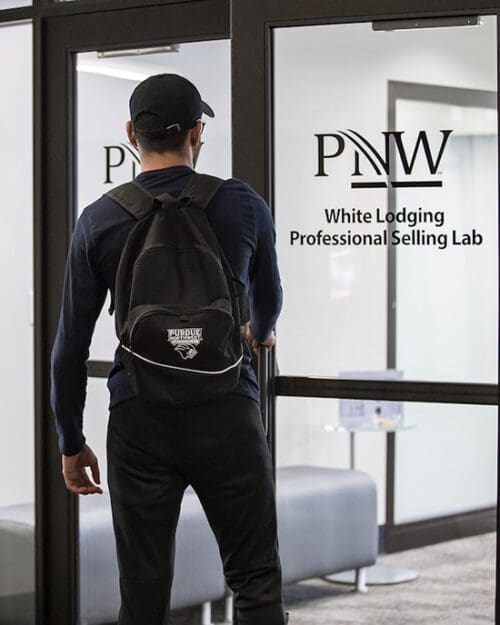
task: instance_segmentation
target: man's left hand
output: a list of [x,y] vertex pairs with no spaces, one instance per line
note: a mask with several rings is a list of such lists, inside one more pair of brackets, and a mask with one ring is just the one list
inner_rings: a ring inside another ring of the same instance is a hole
[[258,354],[259,347],[262,346],[268,349],[272,348],[276,341],[276,339],[274,331],[263,341],[260,344],[253,336],[250,327],[250,322],[248,322],[240,328],[242,335],[244,339],[255,354]]
[[97,457],[88,445],[85,443],[83,449],[77,454],[69,456],[62,455],[62,471],[66,486],[72,493],[85,495],[95,493],[103,493],[102,489],[91,481],[86,471],[85,467],[89,466],[94,480],[98,484],[100,484],[100,475]]

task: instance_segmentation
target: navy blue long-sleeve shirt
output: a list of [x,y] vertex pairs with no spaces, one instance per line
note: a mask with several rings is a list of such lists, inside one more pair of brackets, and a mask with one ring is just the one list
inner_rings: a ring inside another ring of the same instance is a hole
[[[86,393],[89,348],[96,321],[101,311],[108,291],[114,293],[116,273],[121,253],[129,232],[136,222],[132,216],[107,196],[103,196],[83,210],[73,233],[67,261],[59,323],[51,357],[51,403],[54,413],[60,453],[71,456],[81,451],[86,439],[83,433],[83,415]],[[221,186],[206,209],[207,218],[235,275],[244,283],[249,297],[251,332],[258,341],[263,341],[270,335],[280,312],[282,304],[282,291],[275,249],[275,231],[268,205],[250,186],[232,177]],[[193,174],[193,168],[183,165],[143,172],[136,180],[155,195],[166,192],[177,198]],[[108,377],[110,396],[109,408],[135,395],[116,350],[113,366]],[[246,345],[239,382],[232,393],[246,395],[258,401],[258,383],[252,366],[250,349]]]

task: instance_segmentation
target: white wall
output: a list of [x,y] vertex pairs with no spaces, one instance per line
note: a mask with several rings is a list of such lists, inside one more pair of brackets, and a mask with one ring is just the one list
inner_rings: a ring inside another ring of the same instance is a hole
[[2,396],[0,411],[0,472],[3,477],[0,481],[0,506],[34,501],[33,341],[32,304],[33,273],[32,268],[33,257],[32,148],[32,58],[32,24],[2,26],[0,30],[0,57],[10,61],[0,66],[0,77],[3,93],[10,96],[1,98],[3,148],[0,152],[0,170],[6,174],[2,179],[3,204],[0,219],[0,290],[3,294],[3,304],[0,308],[0,325],[2,329],[2,358],[0,362],[0,381]]
[[[442,164],[446,187],[437,197],[433,189],[397,189],[396,205],[443,206],[447,223],[434,231],[454,229],[458,232],[471,232],[474,228],[484,236],[483,244],[468,249],[461,246],[450,246],[440,251],[430,247],[398,247],[396,251],[396,308],[397,366],[404,369],[407,379],[443,380],[496,383],[497,377],[498,343],[495,339],[497,335],[498,305],[498,238],[497,231],[498,217],[496,209],[498,195],[497,122],[495,109],[469,109],[457,106],[400,100],[396,104],[397,126],[416,132],[416,126],[429,117],[425,124],[427,128],[437,130],[444,127],[454,127]],[[476,126],[481,126],[481,134],[476,133]],[[423,179],[426,173],[420,169],[419,173]],[[433,119],[436,109],[440,112]]]
[[[496,111],[403,101],[397,104],[398,127],[413,128],[421,109],[424,114],[438,110],[460,125],[460,131],[452,136],[446,153],[447,211],[448,221],[458,230],[471,231],[474,227],[486,237],[482,245],[467,251],[459,247],[451,247],[438,253],[429,248],[402,248],[397,250],[397,363],[408,379],[447,380],[496,383],[497,376],[498,342],[496,328],[498,317],[498,247],[496,206],[498,195],[496,181],[498,168],[497,159]],[[409,404],[405,406],[406,418],[418,426],[411,434],[398,435],[396,443],[396,476],[395,521],[400,523],[496,505],[497,411],[494,407]],[[397,203],[405,203],[412,197],[424,205],[428,191],[403,190],[398,192]],[[436,128],[450,127],[437,119],[430,126]]]
[[87,442],[91,447],[98,459],[101,481],[101,486],[104,491],[108,491],[107,480],[107,465],[106,442],[107,426],[109,414],[108,410],[109,396],[109,392],[106,383],[106,379],[100,378],[89,378],[87,388],[87,394],[83,418],[84,422],[84,431],[87,438]]
[[[351,189],[352,151],[347,144],[345,154],[327,164],[328,177],[316,177],[316,133],[330,133],[348,129],[356,130],[382,151],[388,116],[388,80],[496,91],[496,17],[488,16],[481,27],[373,32],[370,23],[332,25],[276,29],[274,33],[275,157],[275,202],[279,256],[285,296],[284,311],[278,323],[277,358],[281,375],[334,376],[340,371],[381,370],[387,365],[387,249],[383,247],[299,247],[289,245],[290,229],[306,233],[346,231],[365,233],[381,230],[374,224],[335,226],[327,225],[322,210],[337,207],[387,210],[387,189]],[[405,273],[399,273],[398,330],[399,351],[396,366],[403,369],[406,379],[471,380],[491,381],[497,379],[496,360],[498,341],[496,326],[497,270],[493,255],[496,249],[497,191],[497,160],[475,151],[476,172],[484,167],[482,180],[489,192],[479,199],[472,191],[479,186],[473,174],[463,182],[460,193],[468,192],[466,225],[486,229],[486,244],[479,249],[452,251],[469,272],[433,273],[433,262],[441,252],[429,250],[422,266],[414,267],[422,248],[405,249],[399,270],[412,271],[439,293],[449,324],[439,332],[431,328],[424,342],[414,333],[420,302]],[[417,429],[397,434],[397,481],[396,520],[403,521],[495,502],[496,451],[495,416],[481,408],[433,406],[433,428],[423,427],[429,420],[426,406],[405,404],[406,419],[419,422]],[[278,405],[278,461],[280,465],[301,463],[348,466],[348,435],[340,433],[323,434],[323,425],[339,418],[335,401],[281,399]],[[377,481],[379,523],[385,522],[385,435],[364,433],[358,436],[358,468],[370,472]],[[457,175],[451,172],[452,154],[445,153],[441,165],[444,188],[396,194],[397,209],[407,201],[415,209],[423,196],[430,210],[446,209],[452,224],[454,207],[446,190],[457,184]],[[426,106],[419,116],[414,108],[411,126],[397,118],[397,130],[405,130],[409,145],[416,140],[416,128],[429,129],[434,152],[441,136],[432,137],[436,114]],[[438,472],[443,453],[447,454],[446,475],[454,465],[459,475],[451,491],[449,479]],[[438,119],[456,130],[471,121],[457,119],[453,109]],[[476,133],[491,133],[491,124],[479,122],[475,115]],[[474,257],[486,273],[477,281],[477,272],[469,271]],[[462,463],[464,442],[471,450],[467,461]],[[462,320],[467,319],[468,340],[463,340]],[[422,463],[428,465],[420,480],[415,478]],[[451,306],[461,292],[460,306]],[[434,310],[432,299],[427,299],[428,310]],[[471,496],[472,481],[478,490]],[[481,427],[467,426],[477,420]]]

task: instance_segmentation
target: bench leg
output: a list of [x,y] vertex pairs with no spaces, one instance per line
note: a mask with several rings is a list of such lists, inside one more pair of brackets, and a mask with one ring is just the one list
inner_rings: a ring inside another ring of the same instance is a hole
[[225,618],[224,623],[233,623],[233,594],[231,590],[227,589],[228,591],[225,597]]
[[355,569],[355,587],[356,591],[365,593],[369,591],[366,584],[366,578],[367,568],[365,567]]
[[202,604],[201,617],[201,625],[212,625],[211,612],[211,603],[209,602],[205,602]]

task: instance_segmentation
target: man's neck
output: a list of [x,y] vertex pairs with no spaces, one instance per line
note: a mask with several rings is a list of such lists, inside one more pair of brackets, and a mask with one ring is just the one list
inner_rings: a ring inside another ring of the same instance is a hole
[[170,154],[153,154],[145,156],[141,159],[141,171],[143,172],[177,166],[187,166],[193,169],[193,164],[191,158],[186,155],[172,153]]

